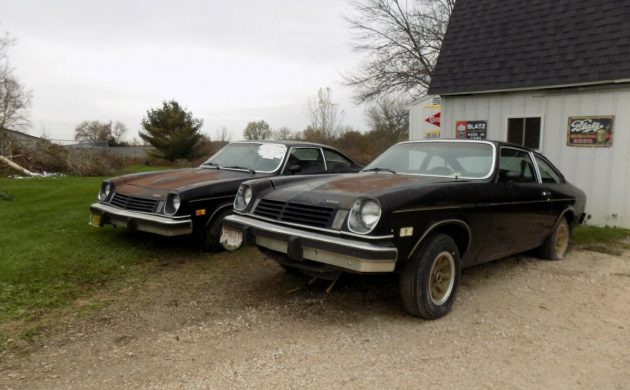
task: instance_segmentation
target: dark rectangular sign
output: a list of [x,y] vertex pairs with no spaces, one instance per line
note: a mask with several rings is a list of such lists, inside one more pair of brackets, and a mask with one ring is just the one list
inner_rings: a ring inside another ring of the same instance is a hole
[[567,140],[567,145],[577,147],[608,147],[612,146],[614,116],[577,116],[575,117],[569,117],[568,121]]
[[487,131],[487,121],[475,121],[456,121],[456,138],[461,139],[484,140],[486,139]]

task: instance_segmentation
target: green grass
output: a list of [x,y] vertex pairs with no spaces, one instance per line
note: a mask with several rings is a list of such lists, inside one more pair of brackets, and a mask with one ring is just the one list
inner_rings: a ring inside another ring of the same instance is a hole
[[578,248],[588,250],[618,255],[625,250],[630,250],[630,230],[617,227],[605,227],[583,226],[578,226],[575,230],[572,239],[573,242]]
[[143,264],[155,261],[198,256],[199,252],[186,242],[160,239],[156,236],[129,233],[125,229],[97,228],[88,225],[88,206],[96,200],[96,193],[103,178],[61,177],[14,179],[0,179],[0,191],[9,194],[12,200],[0,200],[0,323],[8,319],[26,319],[45,309],[64,306],[75,299],[112,283],[134,272]]

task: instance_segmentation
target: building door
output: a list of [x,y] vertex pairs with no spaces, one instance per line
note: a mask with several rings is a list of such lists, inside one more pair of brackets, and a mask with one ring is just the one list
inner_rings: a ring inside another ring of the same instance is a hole
[[533,149],[537,150],[541,150],[542,146],[541,142],[542,138],[542,117],[523,117],[519,118],[508,118],[507,142]]

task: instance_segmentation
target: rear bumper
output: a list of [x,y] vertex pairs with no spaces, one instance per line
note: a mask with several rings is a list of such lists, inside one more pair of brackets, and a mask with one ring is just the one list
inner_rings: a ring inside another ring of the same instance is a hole
[[91,225],[100,227],[107,224],[126,228],[130,230],[137,230],[156,234],[164,236],[178,236],[191,234],[193,229],[192,225],[192,221],[189,216],[175,217],[168,217],[121,209],[104,204],[99,203],[95,203],[90,206],[90,214],[95,214],[100,216],[100,223],[95,225],[92,218],[89,219]]
[[394,271],[398,254],[397,249],[384,243],[378,244],[292,228],[240,215],[232,215],[225,218],[223,222],[224,228],[241,231],[246,242],[284,254],[290,259],[298,262],[308,260],[333,266],[348,271],[362,273],[381,273]]

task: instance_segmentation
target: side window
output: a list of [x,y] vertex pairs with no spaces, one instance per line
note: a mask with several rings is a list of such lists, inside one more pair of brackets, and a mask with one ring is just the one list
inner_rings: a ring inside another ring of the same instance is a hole
[[499,181],[502,182],[514,181],[519,182],[536,182],[534,168],[528,153],[514,149],[508,148],[502,148],[500,153],[499,174]]
[[347,172],[351,171],[354,165],[353,162],[337,152],[329,149],[323,149],[324,154],[328,171],[334,173]]
[[285,173],[290,174],[300,174],[325,173],[325,167],[323,157],[319,148],[295,148],[290,152],[288,161],[285,169]]
[[562,183],[563,180],[559,173],[543,160],[537,157],[535,159],[537,165],[540,172],[541,178],[543,183],[552,183],[550,184],[558,183]]
[[508,122],[507,141],[514,144],[538,150],[540,149],[541,131],[541,125],[542,121],[540,117],[529,117],[527,118],[509,118]]

